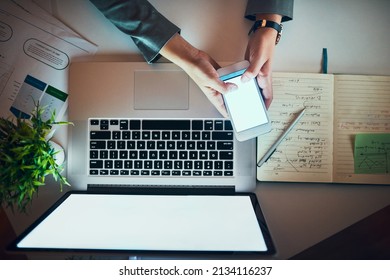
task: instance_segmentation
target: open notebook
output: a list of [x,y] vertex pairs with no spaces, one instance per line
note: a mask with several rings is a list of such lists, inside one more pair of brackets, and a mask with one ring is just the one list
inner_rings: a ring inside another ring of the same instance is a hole
[[390,184],[390,76],[340,75],[322,74],[286,73],[274,73],[273,82],[274,100],[269,110],[273,128],[271,132],[258,138],[258,159],[264,154],[289,124],[294,117],[303,107],[307,108],[305,114],[299,122],[266,163],[257,169],[257,179],[261,181],[329,182],[380,184]]

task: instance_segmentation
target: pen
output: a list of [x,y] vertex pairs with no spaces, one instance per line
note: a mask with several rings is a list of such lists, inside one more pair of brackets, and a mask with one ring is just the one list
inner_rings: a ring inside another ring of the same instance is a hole
[[304,114],[306,108],[304,108],[299,114],[288,127],[284,132],[276,141],[261,159],[258,161],[257,166],[257,167],[261,167],[272,155],[275,151],[279,145],[285,138],[288,134],[298,122]]

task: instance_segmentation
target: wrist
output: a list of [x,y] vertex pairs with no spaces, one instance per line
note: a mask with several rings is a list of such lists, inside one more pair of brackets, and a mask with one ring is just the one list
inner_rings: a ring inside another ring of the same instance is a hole
[[166,44],[160,51],[160,54],[183,69],[190,64],[193,64],[196,59],[199,55],[199,50],[194,47],[178,34],[175,34]]
[[[282,33],[283,25],[275,21],[267,19],[259,19],[255,21],[248,34],[249,36],[251,33],[255,33],[258,29],[261,33],[273,34],[273,35],[275,39],[275,46],[279,41],[281,37]],[[275,18],[277,17],[273,17],[273,19]]]

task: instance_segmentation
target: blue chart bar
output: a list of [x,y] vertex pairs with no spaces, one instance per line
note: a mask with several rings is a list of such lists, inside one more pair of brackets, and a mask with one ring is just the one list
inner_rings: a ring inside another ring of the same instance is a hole
[[27,75],[19,91],[15,100],[10,108],[10,110],[16,117],[20,117],[28,120],[31,116],[31,112],[35,109],[35,104],[39,101],[42,96],[47,84],[29,75]]

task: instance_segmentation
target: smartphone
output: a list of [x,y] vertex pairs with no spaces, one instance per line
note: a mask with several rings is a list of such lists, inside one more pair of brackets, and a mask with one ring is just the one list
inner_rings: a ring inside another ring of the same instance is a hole
[[238,141],[245,141],[271,131],[271,124],[260,89],[255,78],[250,81],[245,83],[241,83],[241,77],[249,65],[249,61],[242,61],[219,69],[217,71],[221,80],[225,82],[230,82],[237,85],[239,89],[223,94],[222,96],[235,132],[235,135]]

